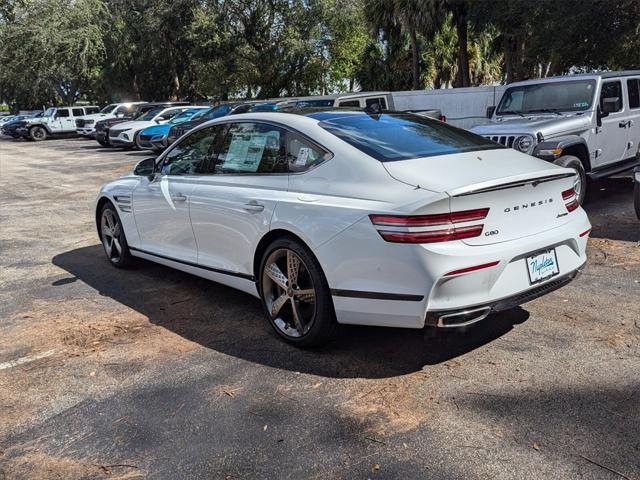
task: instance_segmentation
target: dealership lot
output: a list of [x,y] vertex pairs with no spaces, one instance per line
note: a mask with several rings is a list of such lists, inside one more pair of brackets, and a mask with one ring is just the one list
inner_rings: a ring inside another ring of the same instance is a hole
[[37,143],[0,139],[0,320],[0,478],[407,478],[640,478],[640,224],[633,213],[631,176],[615,177],[595,184],[586,208],[594,227],[589,245],[589,263],[583,275],[568,287],[463,331],[418,331],[344,327],[337,340],[319,351],[298,350],[283,343],[270,330],[256,298],[146,261],[128,272],[111,268],[98,245],[93,216],[93,200],[100,184],[129,170],[149,153],[103,149],[91,140],[67,139]]

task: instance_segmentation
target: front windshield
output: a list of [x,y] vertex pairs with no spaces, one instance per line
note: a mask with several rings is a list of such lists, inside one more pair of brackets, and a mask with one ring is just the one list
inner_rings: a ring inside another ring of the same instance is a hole
[[103,108],[99,113],[106,114],[111,113],[111,111],[115,109],[117,106],[116,104],[112,104]]
[[584,111],[590,109],[593,101],[595,86],[595,80],[579,80],[575,81],[565,81],[525,85],[508,88],[504,94],[496,111],[496,115],[537,113],[567,111]]
[[151,121],[157,114],[161,112],[165,108],[154,108],[156,109],[151,109],[146,111],[142,113],[137,117],[134,119],[137,121]]
[[54,108],[48,108],[43,115],[45,117],[51,117],[55,113],[56,109]]
[[342,115],[320,116],[308,115],[313,118],[324,119],[318,124],[324,129],[368,155],[382,162],[402,160],[466,152],[505,148],[500,145],[465,130],[459,129],[439,121],[411,114],[391,114],[371,115],[355,112],[347,112]]

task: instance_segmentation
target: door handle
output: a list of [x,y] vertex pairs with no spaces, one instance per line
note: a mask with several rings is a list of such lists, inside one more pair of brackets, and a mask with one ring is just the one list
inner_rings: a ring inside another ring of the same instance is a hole
[[243,209],[249,212],[262,212],[264,209],[264,205],[259,204],[256,202],[249,202],[251,203],[244,204]]
[[175,194],[177,195],[172,195],[171,198],[174,202],[183,202],[187,200],[187,198],[185,195],[179,194]]
[[620,122],[619,123],[619,128],[626,128],[628,124],[628,122],[624,121],[624,122],[622,121]]

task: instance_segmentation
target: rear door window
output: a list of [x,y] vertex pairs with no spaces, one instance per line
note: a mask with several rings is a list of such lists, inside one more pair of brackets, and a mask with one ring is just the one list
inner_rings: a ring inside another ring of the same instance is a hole
[[215,174],[262,174],[287,173],[288,169],[285,142],[286,131],[279,127],[265,123],[242,122],[230,124],[219,153],[214,171]]
[[289,171],[293,173],[297,173],[305,171],[314,166],[326,160],[331,157],[330,153],[310,141],[301,135],[294,132],[287,132],[286,139],[286,149]]
[[83,116],[84,114],[84,110],[81,108],[73,108],[72,110],[74,118],[75,117]]
[[636,78],[637,79],[631,79],[627,80],[627,85],[629,105],[629,109],[635,109],[640,108],[640,79]]

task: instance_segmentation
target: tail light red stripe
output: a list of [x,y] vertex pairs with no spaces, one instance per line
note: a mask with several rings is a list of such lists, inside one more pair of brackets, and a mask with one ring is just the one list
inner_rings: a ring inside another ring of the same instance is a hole
[[[371,222],[378,228],[379,233],[387,242],[400,243],[411,243],[415,244],[444,242],[480,236],[484,228],[484,224],[468,225],[459,225],[465,223],[483,220],[488,214],[490,208],[484,208],[440,214],[406,216],[396,215],[370,215]],[[444,228],[430,230],[408,231],[409,228],[435,227],[440,225]],[[408,230],[385,230],[378,227],[391,227],[404,228]]]
[[474,266],[464,268],[452,271],[445,274],[444,276],[452,276],[471,272],[487,268],[493,267],[499,264],[499,261],[491,262]]
[[562,192],[562,196],[563,200],[567,200],[576,195],[574,188],[572,188]]
[[587,236],[590,232],[591,234],[592,228],[589,228],[589,229],[579,234],[580,238],[581,237]]
[[479,209],[455,212],[444,214],[422,215],[405,216],[393,215],[370,215],[370,219],[374,225],[385,226],[414,227],[447,225],[453,223],[460,223],[485,219],[490,209],[488,207],[483,209]]
[[476,225],[465,227],[454,227],[447,229],[416,232],[387,231],[379,230],[380,235],[388,242],[399,243],[411,243],[415,244],[434,243],[457,240],[479,236],[482,232],[484,225]]

